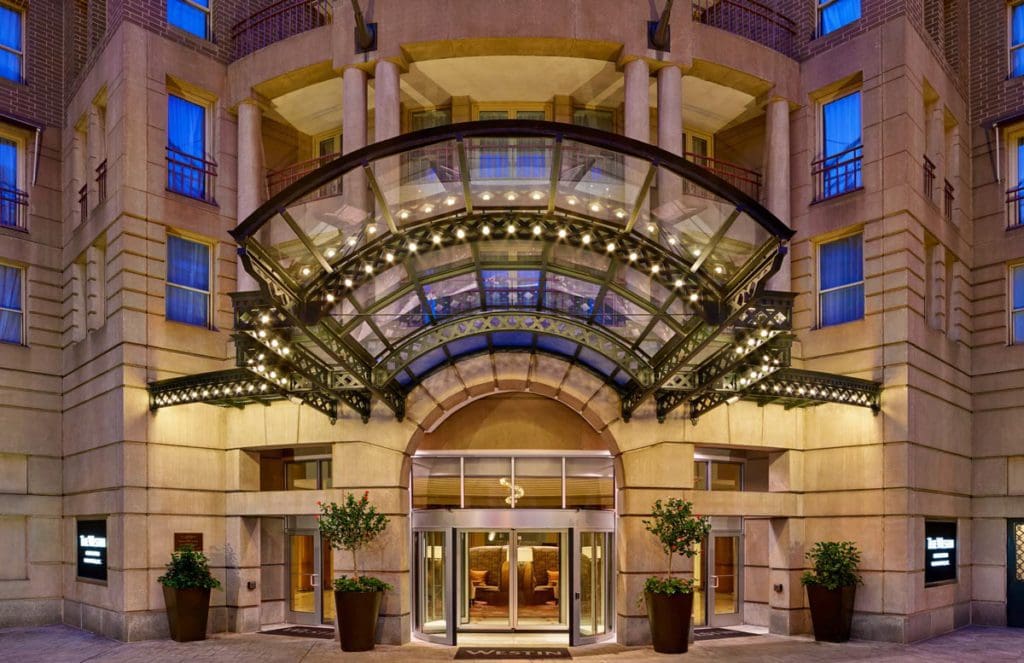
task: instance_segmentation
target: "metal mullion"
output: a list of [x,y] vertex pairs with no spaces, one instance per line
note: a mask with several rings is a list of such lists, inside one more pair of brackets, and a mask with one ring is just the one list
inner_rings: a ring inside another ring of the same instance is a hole
[[716,250],[718,245],[739,216],[742,210],[737,206],[723,224],[721,224],[697,258],[690,267],[691,272],[697,272],[702,265],[711,255]]
[[544,244],[541,257],[541,268],[540,279],[538,287],[537,311],[542,310],[547,288],[547,282],[548,264],[554,245],[552,241]]
[[192,292],[208,295],[210,294],[210,290],[202,290],[188,286],[168,281],[167,280],[166,285],[178,288]]
[[594,301],[594,307],[587,319],[587,324],[592,324],[596,316],[597,312],[602,306],[611,282],[618,271],[619,266],[619,262],[613,258],[610,263],[609,267],[602,278],[602,282]]
[[464,466],[465,462],[465,458],[463,455],[460,459],[460,508],[465,508],[465,470]]
[[623,232],[627,234],[631,232],[638,218],[645,199],[651,187],[656,172],[658,167],[655,163],[648,162],[648,172],[635,199],[632,211]]
[[463,192],[465,212],[470,215],[473,211],[470,179],[470,169],[468,157],[463,139],[460,137],[456,139],[456,148],[460,171],[460,176]]
[[302,229],[288,211],[284,209],[279,209],[278,213],[307,250],[328,274],[332,273],[334,270],[330,263],[324,256],[312,240]]
[[562,156],[562,138],[560,135],[555,137],[555,143],[553,149],[551,165],[549,177],[549,198],[547,210],[548,214],[552,214],[555,210],[558,185],[560,177]]
[[566,509],[567,499],[567,492],[566,461],[566,457],[562,455],[561,462],[561,505],[562,509]]
[[487,310],[487,306],[484,283],[482,278],[481,267],[478,244],[474,241],[470,246],[471,254],[475,271],[476,282],[478,287],[479,299],[481,310]]
[[826,289],[819,289],[819,295],[827,294],[841,290],[864,285],[864,280],[859,280],[861,281],[851,282],[847,284]]
[[403,263],[407,273],[419,299],[423,309],[429,317],[431,323],[435,323],[436,319],[433,312],[430,308],[428,299],[419,278],[418,274],[415,269],[411,269],[410,260],[411,256],[407,255]]
[[510,459],[511,484],[510,499],[511,497],[510,507],[515,510],[516,498],[515,494],[516,492],[516,459],[513,455]]
[[[355,324],[350,331],[354,331],[358,326],[360,322],[365,322],[380,339],[389,353],[393,350],[393,346],[373,319],[372,314],[365,311],[358,303],[351,291],[346,297],[356,311],[356,315],[353,316]],[[346,331],[345,334],[350,336],[350,332]]]
[[392,235],[399,235],[400,233],[396,225],[389,206],[383,194],[370,164],[366,163],[363,167],[367,178],[368,183],[372,191],[387,225]]
[[637,341],[631,346],[632,351],[637,351],[645,338],[653,329],[659,320],[666,316],[668,309],[671,304],[678,296],[675,292],[671,292],[664,303],[653,316],[651,320],[638,337]]

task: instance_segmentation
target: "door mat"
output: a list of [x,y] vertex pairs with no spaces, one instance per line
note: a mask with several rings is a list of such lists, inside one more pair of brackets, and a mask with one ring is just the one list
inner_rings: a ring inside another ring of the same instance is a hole
[[535,660],[540,659],[571,659],[572,657],[567,648],[551,647],[534,648],[528,647],[459,647],[454,657],[457,660],[490,660],[513,659]]
[[335,629],[327,627],[303,626],[291,626],[272,630],[262,631],[260,633],[264,634],[284,636],[313,638],[331,640],[335,639]]
[[694,630],[694,640],[699,641],[714,640],[719,639],[741,637],[756,637],[758,634],[724,628],[718,628],[713,627],[709,628],[699,628]]

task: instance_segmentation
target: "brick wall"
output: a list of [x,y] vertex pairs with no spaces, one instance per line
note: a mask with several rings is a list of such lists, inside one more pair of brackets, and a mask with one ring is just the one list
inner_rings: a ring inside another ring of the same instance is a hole
[[[13,113],[49,126],[62,126],[62,114],[61,98],[63,74],[62,49],[62,32],[59,28],[63,22],[61,0],[33,0],[26,16],[25,63],[25,79],[22,84],[0,79],[0,111]],[[29,5],[26,0],[16,0],[8,4],[25,10]]]
[[1007,31],[1008,20],[1007,3],[1003,0],[971,0],[970,5],[970,21],[972,36],[970,49],[971,71],[970,95],[971,101],[971,123],[976,124],[1020,110],[1024,111],[1024,77],[1009,78],[1008,44]]

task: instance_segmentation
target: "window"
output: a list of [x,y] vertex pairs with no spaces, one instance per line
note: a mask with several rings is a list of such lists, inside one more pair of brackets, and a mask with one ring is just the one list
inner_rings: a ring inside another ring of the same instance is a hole
[[703,491],[709,490],[716,491],[743,491],[743,463],[722,461],[696,460],[694,464],[694,490]]
[[24,56],[23,43],[23,13],[11,7],[0,5],[0,76],[16,82],[23,82],[23,60]]
[[1010,74],[1014,77],[1024,75],[1024,39],[1024,3],[1018,3],[1010,6],[1009,51]]
[[309,490],[332,489],[332,460],[303,460],[285,463],[286,490]]
[[1022,201],[1024,197],[1024,135],[1015,135],[1010,142],[1011,151],[1010,164],[1010,171],[1008,180],[1012,188],[1008,191],[1007,198],[1009,205],[1009,223],[1011,227],[1024,224],[1024,205]]
[[822,327],[864,318],[863,236],[859,233],[855,235],[819,245],[819,320]]
[[23,228],[25,224],[25,212],[27,205],[27,197],[21,188],[21,168],[19,167],[21,148],[18,142],[8,137],[0,136],[0,227]]
[[860,18],[861,12],[860,0],[818,0],[819,24],[819,34],[824,36]]
[[199,104],[171,94],[168,97],[168,145],[167,150],[168,174],[168,190],[212,203],[212,177],[215,173],[212,162],[205,159],[207,152],[207,137],[206,108]]
[[167,19],[168,23],[193,34],[203,39],[209,39],[210,7],[210,0],[167,0]]
[[19,344],[23,342],[24,323],[22,302],[23,296],[23,270],[19,268],[0,264],[0,342]]
[[166,296],[166,316],[167,320],[208,327],[210,316],[210,274],[211,268],[210,247],[203,243],[192,241],[173,235],[168,235],[167,241],[168,253]]
[[1024,263],[1011,268],[1011,343],[1016,344],[1024,344]]
[[817,168],[819,195],[821,199],[828,198],[858,189],[862,186],[861,167],[862,152],[861,129],[861,94],[857,91],[826,103],[822,107],[822,116],[823,158],[819,163]]

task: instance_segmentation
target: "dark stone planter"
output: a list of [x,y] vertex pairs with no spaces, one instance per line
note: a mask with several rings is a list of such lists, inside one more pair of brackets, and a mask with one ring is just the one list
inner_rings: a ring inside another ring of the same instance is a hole
[[335,591],[334,594],[340,641],[342,650],[350,652],[373,650],[375,643],[376,629],[384,592],[347,592]]
[[692,615],[693,593],[667,595],[645,592],[644,596],[651,633],[654,651],[661,653],[684,653],[688,651],[690,625]]
[[163,586],[163,590],[171,638],[176,641],[181,642],[203,640],[206,638],[211,589],[177,589]]
[[847,586],[831,590],[819,585],[806,585],[815,639],[819,641],[834,642],[845,642],[850,640],[856,585]]

